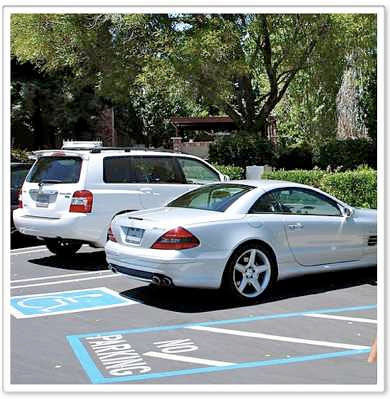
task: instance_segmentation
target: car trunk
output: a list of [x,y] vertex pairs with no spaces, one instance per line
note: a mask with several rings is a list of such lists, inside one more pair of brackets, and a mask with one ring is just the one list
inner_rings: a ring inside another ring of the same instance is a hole
[[210,223],[221,220],[234,219],[239,219],[244,216],[231,214],[228,217],[226,213],[206,210],[171,207],[164,207],[149,210],[129,213],[121,215],[116,217],[112,225],[112,229],[118,241],[125,245],[139,246],[145,248],[150,248],[157,239],[168,230],[173,229],[179,226],[191,230],[191,226],[203,223]]

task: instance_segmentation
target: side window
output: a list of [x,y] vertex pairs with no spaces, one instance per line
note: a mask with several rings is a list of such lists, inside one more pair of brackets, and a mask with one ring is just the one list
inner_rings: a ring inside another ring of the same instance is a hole
[[197,160],[192,159],[188,158],[178,158],[178,161],[182,169],[187,183],[192,184],[190,183],[201,184],[220,181],[219,175],[214,171],[202,163]]
[[131,156],[126,156],[124,157],[105,157],[103,161],[103,179],[105,183],[132,183],[136,182],[136,178],[131,162]]
[[18,188],[22,186],[27,174],[28,174],[29,168],[30,167],[16,167],[18,168],[13,168],[11,174],[11,187],[14,188]]
[[288,189],[284,190],[277,191],[279,205],[280,204],[282,213],[287,213],[308,215],[331,216],[341,216],[341,212],[337,205],[332,200],[328,199],[320,194],[309,190],[293,189]]
[[276,192],[271,192],[263,195],[258,199],[252,207],[249,212],[250,214],[267,213],[278,213],[280,209],[278,204]]
[[174,157],[154,156],[146,156],[142,157],[133,157],[133,163],[134,171],[137,177],[137,182],[160,184],[180,184],[184,183],[175,159]]

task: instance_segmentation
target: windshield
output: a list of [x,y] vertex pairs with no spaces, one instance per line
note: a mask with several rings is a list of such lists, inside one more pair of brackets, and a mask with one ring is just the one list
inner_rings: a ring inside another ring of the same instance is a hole
[[27,179],[28,182],[33,182],[37,183],[41,182],[46,183],[77,183],[79,180],[82,161],[80,157],[65,157],[62,156],[58,157],[41,157],[34,165]]
[[236,201],[240,197],[254,188],[255,187],[238,184],[219,184],[215,185],[209,185],[189,192],[174,200],[166,206],[170,207],[191,208],[222,212],[223,212]]

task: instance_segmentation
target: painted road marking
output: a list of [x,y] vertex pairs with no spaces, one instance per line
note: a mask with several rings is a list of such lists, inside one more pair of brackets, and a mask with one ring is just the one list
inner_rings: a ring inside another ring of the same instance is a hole
[[245,331],[231,330],[211,327],[199,326],[194,326],[186,328],[199,331],[205,331],[213,333],[217,333],[240,336],[278,341],[297,343],[320,346],[332,347],[337,348],[357,350],[366,349],[371,348],[368,346],[354,345],[339,343],[324,341],[312,340],[290,337],[251,332]]
[[19,252],[14,252],[16,253],[11,252],[11,256],[19,255],[24,254],[34,253],[41,252],[45,252],[50,250],[47,249],[38,249],[34,250],[31,250]]
[[39,245],[41,246],[36,246],[26,247],[14,249],[11,250],[11,253],[17,253],[19,251],[24,251],[38,249],[47,249],[46,245]]
[[[109,356],[118,356],[119,346],[112,346],[111,350],[116,352],[103,355],[91,352],[90,340],[97,338],[101,340],[116,339],[122,345],[127,343],[133,352],[136,351],[125,338],[126,333],[130,335],[180,330],[191,327],[254,322],[252,321],[294,317],[300,317],[306,314],[353,312],[374,309],[377,305],[366,305],[353,307],[322,309],[282,314],[266,315],[226,320],[220,320],[196,323],[164,326],[140,328],[107,332],[92,333],[67,336],[68,341],[75,355],[92,383],[96,384],[138,381],[204,373],[279,365],[313,361],[365,354],[370,352],[370,347],[350,345],[354,349],[341,351],[267,360],[234,363],[230,365],[205,367],[190,369],[183,369],[163,370],[160,368],[167,367],[164,363],[139,365],[145,369],[136,370],[124,369],[122,377],[118,375],[121,371],[119,362],[121,358],[114,359],[115,364],[107,363]],[[159,357],[163,354],[173,355],[171,353],[163,352],[163,348],[157,345],[162,342],[177,342],[176,347],[180,347],[179,340],[153,342],[160,350]],[[115,376],[107,370],[107,364],[115,366],[117,374]],[[141,356],[136,353],[130,356],[138,356],[134,360],[139,362],[144,361]],[[147,358],[149,352],[156,353],[155,349],[142,354]],[[188,360],[189,356],[178,355]],[[92,354],[99,359],[94,360]],[[341,344],[344,348],[347,344]],[[174,367],[171,363],[168,367]],[[125,356],[125,361],[129,360]]]
[[339,320],[357,322],[368,323],[377,324],[377,320],[364,318],[347,317],[334,315],[320,314],[312,314],[308,313],[303,316],[312,317]]
[[41,286],[55,285],[67,283],[83,281],[95,279],[107,278],[118,277],[122,275],[118,274],[113,273],[112,275],[96,276],[76,279],[66,280],[51,282],[32,284],[14,286],[12,286],[11,289],[23,288]]
[[56,275],[39,277],[26,279],[12,280],[11,279],[11,283],[16,283],[34,281],[49,279],[53,279],[65,277],[70,277],[82,275],[93,274],[104,273],[108,273],[106,272],[112,273],[112,271],[108,269],[107,270],[103,269],[105,270],[86,272],[72,273],[70,274]]
[[[22,248],[14,250],[11,250],[11,256],[16,255],[26,254],[31,253],[49,251],[46,246],[37,246],[35,247],[30,247]],[[83,244],[82,247],[86,247],[90,245],[87,244]]]
[[214,366],[227,366],[236,364],[237,363],[232,363],[212,360],[208,359],[203,359],[194,357],[177,355],[151,351],[149,352],[143,353],[143,356],[145,356],[164,359],[177,361],[184,362]]
[[17,296],[11,297],[11,314],[17,318],[27,318],[78,312],[90,310],[94,310],[136,304],[136,302],[123,297],[116,292],[105,287],[98,287],[100,288],[57,292],[45,294],[37,294],[25,296]]

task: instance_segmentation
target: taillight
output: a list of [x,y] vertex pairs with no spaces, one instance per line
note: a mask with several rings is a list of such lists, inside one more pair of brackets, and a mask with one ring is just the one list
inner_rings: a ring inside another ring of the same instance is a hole
[[69,207],[69,212],[86,213],[90,213],[92,209],[93,199],[93,195],[90,191],[86,190],[79,190],[81,191],[76,191],[73,195],[71,202],[70,209]]
[[108,240],[115,242],[117,242],[117,241],[112,231],[111,225],[108,230]]
[[178,227],[167,232],[163,235],[153,244],[152,249],[177,250],[187,249],[196,247],[200,245],[199,240],[191,233],[182,227]]
[[18,192],[18,208],[23,208],[22,192],[20,189]]

